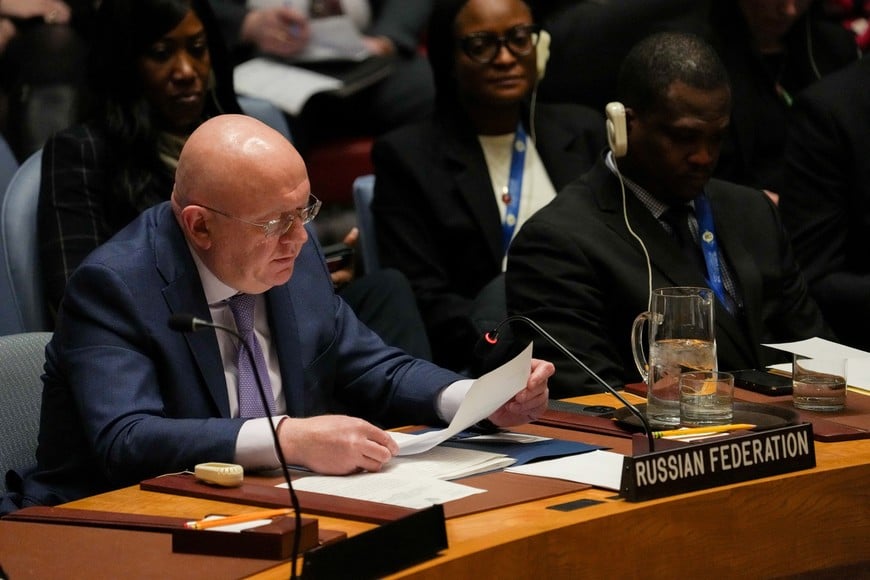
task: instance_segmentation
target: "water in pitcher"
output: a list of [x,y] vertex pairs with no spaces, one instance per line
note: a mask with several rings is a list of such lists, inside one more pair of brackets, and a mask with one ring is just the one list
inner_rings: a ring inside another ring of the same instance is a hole
[[649,384],[653,386],[648,391],[646,414],[648,419],[655,426],[677,426],[680,422],[679,388],[678,387],[680,373],[698,370],[716,370],[715,342],[695,339],[666,339],[654,342],[651,348],[649,360],[654,362],[649,374]]

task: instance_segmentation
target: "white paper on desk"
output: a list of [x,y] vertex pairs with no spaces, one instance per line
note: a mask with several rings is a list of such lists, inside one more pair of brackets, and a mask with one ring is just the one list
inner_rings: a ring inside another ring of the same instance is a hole
[[525,349],[511,360],[477,379],[473,382],[449,426],[441,430],[434,430],[408,438],[403,437],[398,442],[400,449],[398,456],[409,455],[426,451],[486,418],[524,388],[530,374],[532,349],[532,342]]
[[[817,337],[806,340],[788,343],[770,344],[763,345],[794,354],[816,358],[847,358],[846,373],[847,384],[852,387],[870,390],[870,353]],[[792,373],[792,365],[788,363],[781,363],[768,367],[788,374]]]
[[612,490],[619,491],[622,477],[624,456],[620,454],[601,450],[597,450],[587,453],[583,453],[550,460],[545,460],[508,468],[504,471],[515,473],[573,481]]
[[[870,359],[866,358],[848,358],[846,365],[846,380],[848,387],[870,391]],[[776,370],[783,374],[792,375],[792,363],[781,363],[768,366],[769,369]]]
[[870,358],[870,353],[821,338],[816,337],[805,340],[787,343],[763,344],[765,346],[786,352],[814,358]]
[[[267,525],[272,523],[273,519],[260,519],[250,521],[207,528],[203,531],[210,531],[234,533],[239,533],[245,530]],[[208,520],[220,519],[224,516],[209,516],[204,519]]]
[[[405,475],[419,477],[431,477],[447,480],[454,479],[503,468],[513,464],[517,461],[508,455],[471,449],[437,445],[423,452],[393,458],[383,466],[381,473],[387,472],[396,475]],[[395,441],[401,445],[406,441],[413,440],[416,436],[411,434],[398,432],[390,432]]]
[[[486,490],[429,477],[424,478],[390,473],[363,473],[346,476],[306,476],[293,481],[294,489],[375,502],[415,509],[422,509],[438,503],[444,503],[472,495],[486,492]],[[281,485],[286,488],[286,483]]]
[[265,99],[291,115],[298,115],[309,98],[316,93],[340,89],[344,86],[343,82],[336,78],[262,57],[258,57],[241,63],[234,68],[234,86],[237,93]]

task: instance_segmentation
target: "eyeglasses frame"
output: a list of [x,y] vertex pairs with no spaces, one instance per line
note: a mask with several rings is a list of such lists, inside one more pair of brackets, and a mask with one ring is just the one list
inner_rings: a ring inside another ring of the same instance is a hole
[[[223,216],[249,225],[256,226],[262,229],[265,237],[278,237],[282,236],[292,229],[293,225],[298,218],[303,225],[311,222],[318,214],[322,205],[322,201],[317,198],[313,194],[309,194],[309,201],[314,200],[314,202],[300,209],[282,213],[281,217],[262,223],[254,222],[237,217],[225,212],[201,203],[195,203],[193,202],[186,205],[195,205],[203,208]],[[287,221],[286,227],[281,231],[278,226],[286,219]]]
[[[513,56],[517,58],[529,55],[538,44],[542,27],[538,24],[521,24],[508,29],[504,35],[499,36],[492,32],[484,31],[472,33],[457,39],[458,46],[467,57],[478,64],[491,64],[497,57],[503,47],[507,49]],[[479,38],[487,38],[495,41],[495,50],[490,58],[484,60],[479,59],[471,54],[467,45],[471,41]],[[514,33],[519,30],[525,30],[529,32],[532,40],[531,47],[527,52],[518,52],[510,45],[509,40]]]

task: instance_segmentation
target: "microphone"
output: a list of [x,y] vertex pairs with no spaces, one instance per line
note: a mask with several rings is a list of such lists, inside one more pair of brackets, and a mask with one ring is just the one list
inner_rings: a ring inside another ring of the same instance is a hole
[[623,397],[620,393],[601,378],[557,340],[532,319],[521,315],[511,315],[504,319],[494,328],[484,334],[478,346],[482,345],[481,341],[485,341],[489,346],[495,346],[498,342],[498,332],[501,327],[512,322],[522,322],[531,328],[587,373],[601,386],[608,392],[614,396],[634,415],[639,419],[647,435],[650,453],[654,452],[655,446],[653,433],[650,425],[645,415]]
[[[296,579],[296,563],[298,555],[302,531],[301,512],[299,501],[293,486],[285,458],[278,437],[264,389],[259,373],[254,372],[262,405],[269,423],[276,453],[280,462],[284,479],[287,484],[294,513],[296,531],[294,535],[291,558],[291,579]],[[211,328],[227,332],[236,338],[249,357],[252,368],[256,368],[253,354],[239,333],[234,329],[186,314],[172,314],[167,322],[171,330],[187,333],[196,332],[205,328]]]

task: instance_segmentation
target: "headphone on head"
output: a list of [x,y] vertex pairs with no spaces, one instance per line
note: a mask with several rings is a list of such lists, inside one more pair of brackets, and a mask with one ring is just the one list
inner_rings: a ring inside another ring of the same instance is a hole
[[606,128],[608,144],[614,156],[618,158],[626,155],[628,146],[625,109],[623,104],[619,102],[610,102],[605,106],[606,122]]
[[550,55],[550,51],[551,35],[545,30],[541,29],[539,33],[539,38],[536,47],[536,70],[537,74],[531,98],[530,113],[530,135],[533,142],[536,142],[536,136],[534,120],[535,120],[535,112],[537,97],[537,88],[546,71],[546,65]]
[[628,217],[626,199],[625,184],[616,160],[626,155],[628,147],[626,114],[624,104],[615,101],[607,104],[605,108],[607,138],[609,147],[612,153],[615,173],[619,181],[622,204],[624,222],[629,233],[639,244],[645,259],[647,271],[648,299],[648,309],[650,309],[652,292],[652,268],[648,250],[644,242],[632,227]]
[[551,36],[548,31],[541,29],[539,33],[539,39],[536,47],[537,83],[544,77],[546,69],[546,65],[550,55]]

